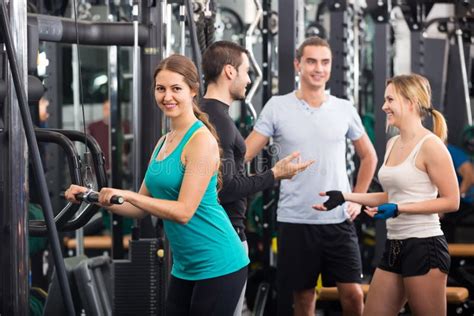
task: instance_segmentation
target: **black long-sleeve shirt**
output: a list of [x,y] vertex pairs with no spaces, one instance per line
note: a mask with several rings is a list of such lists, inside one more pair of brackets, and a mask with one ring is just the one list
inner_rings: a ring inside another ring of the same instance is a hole
[[246,150],[244,139],[238,130],[229,114],[229,105],[214,99],[202,99],[200,103],[201,109],[209,115],[210,122],[214,125],[219,138],[222,151],[221,163],[223,184],[219,194],[220,203],[227,213],[234,227],[242,231],[245,227],[246,197],[257,192],[264,190],[272,186],[274,182],[274,176],[271,170],[266,171],[260,174],[249,176],[245,173],[244,161]]

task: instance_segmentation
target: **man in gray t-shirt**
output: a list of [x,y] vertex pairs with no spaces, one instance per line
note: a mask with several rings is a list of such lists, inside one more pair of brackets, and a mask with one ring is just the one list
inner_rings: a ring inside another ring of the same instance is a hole
[[[277,215],[279,224],[278,243],[277,287],[280,294],[286,289],[292,289],[294,302],[294,312],[298,315],[314,314],[315,304],[315,286],[320,272],[325,286],[337,285],[344,314],[361,315],[363,307],[363,294],[360,287],[361,277],[361,263],[356,234],[352,222],[360,213],[361,206],[349,203],[327,212],[315,211],[311,206],[323,203],[327,198],[321,197],[317,193],[330,189],[346,192],[351,189],[346,170],[346,138],[351,140],[360,159],[360,167],[354,192],[366,192],[374,174],[377,160],[375,151],[364,129],[357,111],[350,102],[325,93],[326,84],[330,76],[332,53],[327,42],[317,37],[312,37],[304,41],[298,49],[294,65],[300,76],[300,88],[286,95],[272,97],[264,107],[252,132],[246,140],[247,151],[246,160],[250,160],[261,151],[271,137],[275,142],[279,156],[283,157],[294,151],[300,151],[303,160],[316,160],[305,172],[296,176],[291,180],[282,180]],[[291,313],[291,306],[283,296],[278,298],[278,315],[286,315]]]

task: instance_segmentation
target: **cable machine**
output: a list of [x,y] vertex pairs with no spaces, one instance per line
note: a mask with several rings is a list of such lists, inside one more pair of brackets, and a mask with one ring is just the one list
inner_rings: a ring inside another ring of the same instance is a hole
[[[28,161],[21,157],[26,156],[26,144],[23,140],[20,116],[14,105],[17,97],[13,93],[8,103],[3,101],[0,130],[4,150],[0,150],[6,159],[2,159],[1,193],[4,197],[11,196],[11,199],[2,199],[3,209],[8,211],[3,214],[1,224],[4,232],[10,232],[2,238],[5,249],[0,254],[2,267],[11,267],[15,270],[5,274],[1,281],[1,314],[27,315],[28,302],[28,256],[26,252],[26,207],[28,199],[24,190],[26,179],[26,164],[22,167],[21,161]],[[98,45],[132,45],[134,41],[142,46],[143,83],[142,88],[146,90],[139,105],[154,108],[154,99],[150,90],[153,68],[161,58],[158,53],[161,49],[160,36],[160,16],[159,7],[143,0],[140,4],[141,21],[134,26],[130,23],[113,23],[75,22],[69,19],[33,14],[28,15],[30,35],[41,41],[69,43],[75,43],[78,37],[81,44]],[[46,210],[50,243],[57,244],[53,249],[55,264],[66,303],[67,315],[74,315],[73,305],[60,250],[59,241],[53,222],[51,205],[44,197],[48,195],[41,164],[38,156],[35,160],[35,172],[39,181],[36,185],[43,193],[43,210]],[[160,134],[160,118],[157,110],[152,116],[149,110],[145,119],[141,120],[133,139],[140,139],[143,147],[138,150],[141,152],[151,151]],[[26,96],[21,96],[19,71],[14,71],[12,39],[5,32],[10,30],[7,17],[8,12],[5,3],[1,1],[3,37],[7,50],[18,96],[20,103],[26,103]],[[9,2],[13,25],[18,23],[26,26],[26,5],[26,1]],[[146,153],[135,173],[143,176],[148,160]],[[35,153],[34,137],[27,134],[30,149]],[[27,111],[22,114],[24,125],[32,124]],[[26,65],[26,56],[18,59],[18,65]],[[26,36],[26,32],[15,30],[12,34]],[[17,44],[16,51],[27,52],[28,50]],[[7,70],[5,55],[2,68],[4,75]],[[21,230],[7,228],[22,226]],[[79,32],[75,35],[76,24]],[[13,173],[3,173],[10,169]],[[21,19],[23,15],[25,20],[23,24]],[[19,39],[18,43],[27,43]],[[7,217],[12,214],[16,217]]]

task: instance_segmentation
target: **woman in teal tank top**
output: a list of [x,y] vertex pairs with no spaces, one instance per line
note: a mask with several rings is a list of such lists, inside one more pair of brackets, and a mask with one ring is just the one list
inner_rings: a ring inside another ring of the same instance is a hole
[[[163,60],[155,70],[154,79],[155,99],[159,107],[171,121],[171,131],[159,140],[151,158],[143,183],[138,193],[111,188],[103,188],[99,195],[99,204],[120,215],[139,218],[150,214],[163,218],[166,235],[170,243],[173,258],[173,264],[166,308],[167,315],[232,315],[246,279],[249,260],[239,238],[222,206],[218,203],[217,190],[219,179],[219,149],[214,129],[209,123],[206,115],[200,111],[195,100],[198,92],[199,82],[196,67],[187,57],[174,55]],[[76,203],[75,194],[86,191],[84,187],[72,186],[66,192],[66,199]],[[123,197],[126,202],[122,205],[112,205],[109,201],[114,195]]]

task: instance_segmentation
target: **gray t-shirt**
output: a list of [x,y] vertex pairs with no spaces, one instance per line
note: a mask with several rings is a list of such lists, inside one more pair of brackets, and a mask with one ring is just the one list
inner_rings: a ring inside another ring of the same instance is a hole
[[328,198],[319,196],[319,191],[338,190],[345,192],[351,191],[346,169],[346,137],[352,140],[356,140],[363,136],[365,131],[360,118],[355,108],[349,101],[329,95],[326,101],[318,108],[312,108],[305,102],[296,97],[295,91],[285,95],[272,97],[263,109],[253,130],[265,136],[273,138],[279,160],[295,151],[300,151],[302,161],[313,159],[316,162],[305,171],[297,175],[291,180],[285,180],[281,181],[280,195],[276,220],[280,222],[310,224],[324,224],[341,223],[348,217],[343,206],[324,212],[313,210],[312,205],[324,202]]

